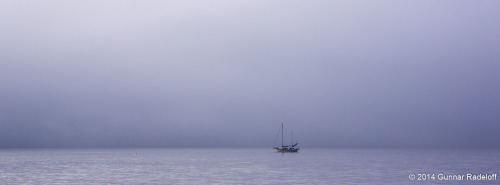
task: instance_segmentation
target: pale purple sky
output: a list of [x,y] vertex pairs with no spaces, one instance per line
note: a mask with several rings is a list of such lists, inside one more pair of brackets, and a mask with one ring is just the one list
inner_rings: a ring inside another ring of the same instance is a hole
[[29,1],[0,1],[0,147],[271,147],[282,121],[288,132],[291,128],[302,147],[500,147],[500,5],[500,1],[453,1],[449,0],[399,1],[287,1],[109,1]]

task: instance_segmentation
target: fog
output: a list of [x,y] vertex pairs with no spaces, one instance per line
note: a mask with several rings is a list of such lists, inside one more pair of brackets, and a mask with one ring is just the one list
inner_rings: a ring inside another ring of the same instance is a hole
[[281,123],[285,124],[285,142],[289,142],[291,129],[301,147],[372,147],[499,148],[500,144],[500,24],[500,1],[388,1],[211,1],[17,1],[0,1],[0,148],[21,147],[272,147]]

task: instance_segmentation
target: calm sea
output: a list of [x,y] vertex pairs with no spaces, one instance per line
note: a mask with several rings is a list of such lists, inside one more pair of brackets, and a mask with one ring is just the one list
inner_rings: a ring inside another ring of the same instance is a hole
[[[464,180],[443,179],[444,176],[454,175],[454,177],[462,175],[467,179],[467,174],[480,175],[500,174],[500,150],[458,150],[400,149],[317,149],[303,148],[299,153],[276,153],[272,148],[257,148],[241,149],[235,148],[190,148],[158,149],[128,148],[126,149],[0,149],[0,184],[291,184],[437,184],[500,184],[500,177],[496,180]],[[412,173],[416,179],[411,180]]]

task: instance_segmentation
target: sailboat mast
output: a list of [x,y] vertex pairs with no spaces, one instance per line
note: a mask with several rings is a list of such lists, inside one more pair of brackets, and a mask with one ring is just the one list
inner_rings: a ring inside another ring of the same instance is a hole
[[284,146],[283,143],[283,122],[282,125],[282,148]]

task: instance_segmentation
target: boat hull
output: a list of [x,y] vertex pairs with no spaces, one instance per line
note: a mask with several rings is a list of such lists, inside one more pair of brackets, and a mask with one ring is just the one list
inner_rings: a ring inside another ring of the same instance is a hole
[[281,148],[277,149],[276,148],[277,152],[284,152],[282,153],[291,152],[298,152],[299,149],[297,148],[291,149],[283,148],[279,149]]

